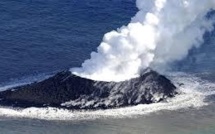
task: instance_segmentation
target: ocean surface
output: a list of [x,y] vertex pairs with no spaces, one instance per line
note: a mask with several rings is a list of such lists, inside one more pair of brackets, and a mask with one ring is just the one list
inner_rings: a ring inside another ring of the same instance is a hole
[[[136,13],[135,0],[0,0],[0,90],[7,86],[31,82],[42,79],[59,71],[80,66],[83,61],[90,57],[90,53],[95,50],[101,41],[105,33],[127,24]],[[23,110],[0,107],[0,134],[215,134],[215,59],[215,30],[210,33],[206,33],[204,37],[205,41],[199,48],[192,49],[187,57],[183,61],[179,61],[171,65],[171,72],[166,75],[176,83],[181,81],[186,85],[181,89],[185,94],[175,98],[166,103],[148,105],[142,105],[133,107],[100,111],[75,111],[77,112],[51,108],[43,109],[31,108]]]

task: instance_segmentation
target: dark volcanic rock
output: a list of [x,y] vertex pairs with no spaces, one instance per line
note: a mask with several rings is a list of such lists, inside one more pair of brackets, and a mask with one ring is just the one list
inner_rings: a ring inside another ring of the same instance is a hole
[[172,84],[170,80],[154,71],[148,69],[141,77],[132,79],[127,81],[119,82],[109,82],[95,81],[79,77],[73,74],[69,71],[60,72],[54,76],[47,79],[43,81],[22,86],[17,87],[1,92],[0,93],[0,105],[26,108],[27,107],[44,107],[48,106],[65,108],[72,109],[101,109],[119,107],[141,104],[146,104],[158,102],[164,100],[169,97],[173,97],[176,93],[176,87]]

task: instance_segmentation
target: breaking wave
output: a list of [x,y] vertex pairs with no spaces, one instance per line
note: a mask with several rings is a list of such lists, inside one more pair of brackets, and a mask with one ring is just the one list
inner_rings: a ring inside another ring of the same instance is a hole
[[36,108],[16,109],[12,108],[0,107],[0,116],[8,117],[25,118],[32,118],[48,120],[89,120],[101,118],[117,118],[132,117],[140,115],[145,115],[163,110],[175,110],[193,107],[194,108],[199,108],[207,105],[211,102],[204,101],[207,96],[215,94],[215,84],[211,83],[193,75],[182,73],[172,73],[167,76],[174,82],[174,84],[178,86],[178,90],[180,91],[180,94],[173,98],[168,99],[166,102],[163,102],[151,104],[141,104],[136,106],[121,108],[104,110],[88,111],[85,110],[81,111],[74,111],[68,110],[49,107],[45,108]]

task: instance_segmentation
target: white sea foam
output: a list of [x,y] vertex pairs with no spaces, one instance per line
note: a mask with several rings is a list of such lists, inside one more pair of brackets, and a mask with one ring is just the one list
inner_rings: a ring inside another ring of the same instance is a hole
[[48,78],[52,76],[53,75],[48,74],[50,75],[46,74],[40,74],[40,75],[28,77],[21,79],[17,79],[10,81],[12,82],[5,83],[0,85],[0,91],[4,91],[10,89],[12,89],[14,87],[20,86],[28,84],[30,84],[36,81],[39,82]]
[[21,109],[17,110],[17,109],[1,107],[0,110],[0,116],[12,117],[25,118],[33,118],[49,120],[88,120],[100,118],[116,118],[131,117],[139,115],[144,115],[152,113],[161,111],[162,110],[176,110],[180,109],[193,107],[194,108],[198,108],[203,106],[208,105],[208,103],[204,101],[205,97],[208,95],[215,94],[215,84],[204,81],[199,78],[189,75],[181,73],[177,73],[177,74],[170,75],[170,77],[174,82],[177,86],[179,82],[185,84],[181,86],[180,85],[179,91],[180,89],[181,94],[173,98],[167,100],[167,102],[163,102],[151,104],[143,104],[129,107],[113,109],[104,110],[88,111],[74,111],[62,109],[54,108],[31,108]]

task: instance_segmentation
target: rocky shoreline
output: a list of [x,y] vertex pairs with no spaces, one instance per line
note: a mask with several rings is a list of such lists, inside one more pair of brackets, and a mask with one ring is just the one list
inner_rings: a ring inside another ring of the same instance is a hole
[[96,81],[79,77],[80,76],[73,75],[69,70],[60,72],[53,76],[40,82],[36,82],[34,83],[16,87],[0,92],[0,105],[3,106],[17,107],[21,108],[36,107],[53,107],[71,109],[76,110],[87,109],[91,110],[96,109],[104,109],[121,107],[130,106],[141,104],[146,104],[155,103],[166,100],[168,98],[174,97],[177,93],[176,88],[170,80],[154,71],[149,69],[143,73],[140,77],[125,81],[121,82],[110,82]]

